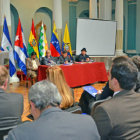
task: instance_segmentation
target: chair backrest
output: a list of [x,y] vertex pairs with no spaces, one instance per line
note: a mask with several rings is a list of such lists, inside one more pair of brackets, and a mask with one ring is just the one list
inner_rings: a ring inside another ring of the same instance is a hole
[[92,117],[97,106],[106,101],[110,99],[111,99],[110,95],[108,98],[101,100],[96,101],[90,104],[91,111],[91,115]]
[[77,114],[81,114],[82,113],[81,108],[80,106],[76,105],[67,109],[65,109],[65,111]]
[[74,59],[75,62],[79,62],[79,55],[76,55]]
[[8,128],[4,128],[0,130],[0,140],[6,140],[8,136],[8,132],[12,129],[16,127],[17,126],[15,126]]

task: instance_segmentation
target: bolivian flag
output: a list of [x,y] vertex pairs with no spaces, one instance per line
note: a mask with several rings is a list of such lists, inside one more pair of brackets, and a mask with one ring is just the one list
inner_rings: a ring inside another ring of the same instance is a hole
[[29,57],[31,57],[31,53],[34,52],[36,52],[37,56],[38,59],[39,57],[39,52],[37,43],[36,39],[36,35],[34,26],[34,22],[32,18],[32,25],[29,38],[28,47],[27,49]]
[[46,52],[48,49],[48,45],[46,35],[44,28],[44,25],[42,21],[42,23],[40,32],[39,45],[39,56],[41,57],[45,57],[46,53]]

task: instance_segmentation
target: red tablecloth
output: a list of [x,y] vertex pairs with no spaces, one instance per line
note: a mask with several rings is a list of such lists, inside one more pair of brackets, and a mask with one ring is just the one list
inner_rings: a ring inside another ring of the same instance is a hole
[[[108,80],[106,71],[105,66],[106,65],[102,62],[95,62],[93,63],[79,64],[67,65],[63,65],[59,66],[61,67],[63,71],[67,82],[70,87],[75,87],[84,85],[89,84],[100,81],[106,81]],[[49,67],[45,65],[40,65],[38,69],[38,81],[40,81],[46,79],[46,69]]]

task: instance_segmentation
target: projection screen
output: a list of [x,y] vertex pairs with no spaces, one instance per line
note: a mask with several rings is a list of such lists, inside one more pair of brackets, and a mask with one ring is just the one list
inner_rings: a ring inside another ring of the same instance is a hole
[[87,50],[87,54],[91,56],[113,56],[115,53],[116,35],[116,22],[114,21],[101,20],[87,19],[77,19],[77,30],[76,47],[76,55],[78,55],[81,53],[81,49],[84,48],[88,49]]

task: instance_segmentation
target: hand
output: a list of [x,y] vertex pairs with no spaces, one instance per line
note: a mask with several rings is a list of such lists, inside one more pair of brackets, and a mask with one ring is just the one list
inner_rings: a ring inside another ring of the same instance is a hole
[[101,94],[103,91],[104,90],[99,90],[98,89],[97,94]]
[[39,69],[37,68],[33,68],[34,71],[37,71]]
[[86,62],[89,62],[91,60],[88,58],[86,58]]

